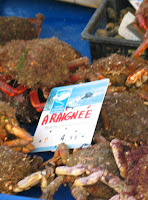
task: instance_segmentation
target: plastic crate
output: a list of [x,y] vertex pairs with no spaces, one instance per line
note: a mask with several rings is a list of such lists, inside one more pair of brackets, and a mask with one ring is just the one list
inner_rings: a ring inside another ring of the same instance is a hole
[[117,17],[121,9],[128,7],[126,6],[130,6],[132,7],[128,0],[102,0],[100,4],[92,16],[90,20],[85,28],[81,34],[81,38],[88,41],[90,46],[91,57],[92,61],[97,59],[103,57],[109,56],[112,53],[117,53],[122,54],[128,56],[130,56],[135,49],[140,45],[140,41],[135,41],[131,40],[121,39],[110,37],[101,36],[95,35],[95,32],[97,28],[99,28],[104,29],[107,23],[108,23],[107,14],[107,7],[111,7],[115,10]]

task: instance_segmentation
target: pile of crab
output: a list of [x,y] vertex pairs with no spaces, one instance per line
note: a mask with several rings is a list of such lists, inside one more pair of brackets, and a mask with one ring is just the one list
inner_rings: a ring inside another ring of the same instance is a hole
[[[49,39],[19,40],[14,40],[0,47],[0,99],[6,102],[0,102],[0,126],[1,130],[0,137],[0,166],[2,166],[0,172],[1,193],[13,194],[29,188],[41,182],[42,194],[41,198],[46,199],[51,199],[61,184],[69,183],[74,198],[78,200],[96,199],[101,200],[144,200],[148,199],[148,119],[148,61],[138,58],[148,45],[148,39],[137,49],[132,57],[126,57],[118,54],[114,54],[109,57],[96,60],[90,67],[88,58],[83,57],[74,49],[69,45],[54,37]],[[31,158],[26,154],[34,148],[32,145],[32,136],[19,126],[17,119],[30,122],[38,119],[48,97],[49,92],[53,87],[57,86],[96,80],[105,78],[110,78],[110,84],[102,108],[94,136],[94,141],[96,144],[84,149],[77,149],[70,153],[67,144],[60,144],[53,157],[46,163],[42,163],[42,159],[37,157]],[[55,172],[58,176],[54,179]],[[8,169],[5,167],[9,165]]]
[[[5,187],[2,188],[2,193],[15,193],[29,188],[41,181],[41,185],[43,193],[42,199],[52,199],[53,194],[56,192],[61,184],[68,182],[71,188],[73,197],[78,200],[91,199],[147,199],[148,195],[147,191],[148,185],[148,148],[147,144],[148,132],[148,106],[147,108],[148,92],[148,66],[147,62],[135,57],[139,56],[139,52],[143,51],[143,43],[131,58],[115,54],[109,57],[100,59],[96,61],[90,66],[87,58],[83,57],[69,45],[53,37],[49,39],[38,39],[27,41],[21,40],[12,41],[8,43],[0,49],[0,66],[1,74],[0,87],[2,91],[1,95],[16,111],[16,115],[19,105],[23,111],[23,119],[29,119],[30,112],[26,112],[25,110],[33,111],[39,114],[43,109],[45,102],[40,102],[37,91],[40,95],[42,90],[42,99],[46,99],[52,87],[57,86],[96,80],[108,77],[110,80],[110,84],[103,105],[100,118],[98,121],[94,137],[95,144],[85,149],[77,149],[73,154],[69,154],[68,147],[64,144],[60,144],[52,159],[47,162],[52,164],[52,174],[55,167],[56,167],[55,173],[59,176],[53,180],[53,175],[48,175],[48,172],[42,172],[43,165],[37,169],[39,176],[35,182],[29,181],[28,187],[28,180],[30,176],[23,179],[27,174],[24,174],[13,182],[12,178],[8,179],[3,176],[2,180]],[[3,145],[9,146],[15,150],[27,153],[33,149],[32,143],[32,138],[26,131],[19,127],[15,115],[7,112],[8,104],[1,101],[1,129],[0,140]],[[47,177],[46,184],[42,187],[42,178]],[[23,188],[21,183],[25,184]],[[29,163],[33,163],[32,159]],[[31,170],[28,174],[32,174]],[[25,105],[20,106],[21,103]],[[28,113],[28,116],[24,114]]]
[[71,189],[72,194],[75,199],[80,200],[94,199],[105,200],[144,200],[148,199],[148,127],[148,66],[147,62],[137,58],[143,49],[143,43],[131,58],[115,54],[109,57],[100,59],[94,62],[90,68],[86,73],[84,77],[84,81],[88,80],[91,81],[108,77],[110,80],[110,84],[102,106],[101,115],[98,121],[94,136],[94,141],[96,144],[84,149],[80,148],[70,153],[68,146],[64,144],[60,144],[53,157],[50,161],[55,162],[57,167],[55,171],[58,176],[47,186],[43,192],[42,199],[52,199],[53,194],[57,191],[60,185],[68,182]]

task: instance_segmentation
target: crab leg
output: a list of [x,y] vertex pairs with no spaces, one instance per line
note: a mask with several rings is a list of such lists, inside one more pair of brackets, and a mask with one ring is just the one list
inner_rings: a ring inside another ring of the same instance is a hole
[[11,147],[21,146],[25,146],[29,144],[29,141],[21,139],[16,139],[9,141],[5,141],[3,144],[3,145]]
[[28,143],[30,142],[22,139],[14,139],[16,140],[7,141],[3,142],[3,145],[11,147],[14,151],[20,151],[24,153],[28,153],[33,150],[34,150],[34,146],[30,143]]
[[80,200],[87,200],[88,199],[88,195],[89,195],[87,191],[86,191],[84,187],[74,187],[72,190],[72,194],[75,199]]
[[22,191],[30,189],[31,187],[37,185],[41,180],[41,189],[42,187],[44,191],[44,189],[47,185],[47,183],[44,178],[45,178],[46,174],[46,170],[42,170],[44,171],[39,171],[34,173],[20,181],[13,187],[12,188],[13,192],[17,193]]
[[33,150],[34,150],[34,146],[30,143],[25,146],[22,146],[18,145],[20,146],[10,147],[15,151],[20,151],[18,152],[28,153]]
[[66,182],[65,176],[60,176],[58,177],[57,177],[44,189],[43,194],[41,198],[46,199],[50,199],[48,200],[52,199],[52,198],[55,193],[59,188],[60,186]]
[[123,146],[122,142],[118,139],[113,139],[110,144],[110,145],[112,149],[115,160],[118,167],[120,171],[120,173],[122,177],[126,177],[127,165],[125,161],[125,159],[122,152],[123,152]]
[[11,97],[17,95],[21,94],[22,93],[27,90],[27,87],[22,86],[24,85],[19,85],[18,87],[14,88],[9,85],[3,81],[0,80],[0,87],[1,91],[5,93],[6,94]]
[[68,62],[67,64],[69,69],[71,69],[83,66],[88,67],[90,65],[88,57],[83,57],[76,59]]
[[39,37],[40,34],[43,21],[45,18],[43,14],[39,13],[36,15],[36,18],[28,18],[28,21],[32,22],[30,23],[35,23],[36,24],[37,36]]
[[127,79],[125,85],[126,83],[126,86],[130,87],[131,85],[135,83],[137,88],[138,87],[139,87],[148,80],[148,70],[145,68],[142,69],[137,71],[132,75],[130,75]]
[[19,127],[14,126],[10,124],[6,124],[5,126],[8,131],[9,132],[14,135],[29,142],[32,142],[33,141],[33,137],[27,132],[26,131]]
[[101,112],[101,116],[103,120],[104,130],[108,130],[109,128],[109,121],[108,116],[104,107],[102,107]]
[[84,164],[80,165],[78,165],[71,167],[67,167],[63,166],[59,167],[56,168],[56,172],[59,176],[60,174],[65,175],[71,175],[73,176],[76,171],[77,173],[77,168],[79,171],[81,166],[82,170],[82,173],[84,173],[84,170],[87,174],[91,173],[90,174],[89,176],[80,178],[75,180],[73,186],[77,187],[81,187],[87,185],[93,185],[99,181],[103,182],[104,183],[115,190],[116,192],[121,193],[122,197],[121,199],[125,199],[124,200],[128,197],[132,197],[130,188],[124,184],[124,183],[119,177],[114,175],[107,170],[104,170],[98,167],[94,167]]
[[52,181],[54,177],[54,166],[50,164],[51,165],[47,165],[46,167],[47,168],[40,171],[35,172],[30,175],[26,177],[20,181],[14,186],[9,183],[7,183],[11,185],[8,187],[11,187],[13,191],[13,192],[17,193],[22,191],[30,189],[32,186],[37,185],[40,181],[41,185],[41,188],[43,192],[45,188],[48,184],[48,181]]
[[[110,200],[119,200],[123,199],[120,194],[118,194],[109,199]],[[126,200],[137,200],[132,196],[128,196],[128,197],[123,198]]]
[[145,50],[146,49],[148,48],[148,39],[145,39],[141,45],[136,49],[132,56],[133,57],[139,58],[141,55]]
[[32,105],[38,112],[42,112],[46,103],[47,102],[41,103],[40,102],[37,92],[33,91],[34,90],[31,90],[29,96],[30,96],[30,100]]

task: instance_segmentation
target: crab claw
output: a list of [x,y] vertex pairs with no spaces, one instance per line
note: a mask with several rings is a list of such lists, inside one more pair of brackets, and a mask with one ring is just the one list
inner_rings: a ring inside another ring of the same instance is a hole
[[[7,113],[4,113],[1,109],[1,115],[0,120],[1,130],[2,128],[0,136],[1,142],[3,145],[11,147],[15,150],[17,151],[21,151],[25,153],[27,153],[33,150],[34,148],[32,144],[33,138],[29,133],[20,127],[19,128],[19,124],[15,117],[15,114],[12,116],[7,115]],[[11,138],[12,135],[16,136],[16,138]],[[4,105],[4,109],[7,104],[1,104]],[[11,106],[9,109],[9,112],[12,114],[10,111]],[[9,136],[10,134],[10,138]]]
[[89,185],[93,185],[98,182],[101,178],[104,172],[105,171],[100,169],[100,171],[95,172],[90,175],[89,176],[80,178],[75,180],[74,185],[75,186],[80,186]]
[[19,127],[14,126],[10,124],[6,124],[6,126],[5,126],[7,130],[7,131],[16,136],[25,140],[29,142],[32,142],[33,141],[33,137],[27,132],[23,129]]
[[123,146],[122,142],[118,139],[113,139],[110,143],[110,145],[112,149],[115,160],[118,167],[120,171],[120,173],[122,177],[126,177],[127,166],[127,162],[126,164],[125,159],[123,153]]
[[75,165],[77,166],[69,167],[65,166],[61,166],[56,168],[56,174],[65,175],[79,176],[80,175],[84,173],[85,171],[86,173],[86,169],[81,165]]
[[133,84],[135,84],[137,88],[138,87],[139,87],[148,80],[148,70],[145,68],[144,68],[140,70],[137,70],[134,74],[129,76],[127,79],[125,84],[127,84],[125,85],[129,87]]

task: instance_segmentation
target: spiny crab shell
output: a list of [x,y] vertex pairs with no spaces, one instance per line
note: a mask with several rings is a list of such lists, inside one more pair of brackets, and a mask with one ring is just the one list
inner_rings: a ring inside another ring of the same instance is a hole
[[54,37],[48,39],[38,39],[26,41],[22,40],[18,40],[9,42],[5,46],[0,48],[0,63],[1,71],[5,74],[11,75],[13,79],[17,80],[20,84],[32,89],[42,87],[52,88],[52,87],[69,80],[69,71],[67,66],[67,62],[75,59],[80,57],[80,54],[69,45],[66,43],[61,41]]
[[[140,142],[145,143],[147,143],[148,135],[148,106],[144,104],[144,100],[135,94],[126,91],[122,92],[118,92],[110,93],[108,92],[105,97],[103,104],[102,111],[105,110],[106,115],[101,114],[102,118],[99,118],[95,132],[96,136],[101,134],[102,135],[106,138],[111,141],[114,138],[118,138],[127,141],[135,143],[135,142],[140,143]],[[103,122],[102,124],[102,120],[103,118]]]
[[17,183],[24,178],[36,171],[39,170],[39,167],[43,160],[41,157],[35,157],[31,159],[31,157],[26,154],[24,154],[20,152],[13,151],[13,150],[6,146],[1,145],[0,148],[0,191],[1,193],[14,194],[15,192],[15,185],[16,187],[16,192],[17,190]]
[[[89,65],[89,61],[87,57],[81,58],[80,53],[75,50],[72,46],[54,37],[46,39],[36,39],[27,41],[21,40],[12,41],[8,43],[4,46],[0,48],[0,86],[1,91],[8,95],[10,97],[17,96],[27,90],[29,95],[25,95],[30,97],[30,101],[32,105],[38,112],[42,111],[45,105],[45,101],[48,97],[50,91],[53,87],[63,85],[70,84],[71,82],[75,82],[83,76],[85,72],[83,73],[86,63],[87,67]],[[81,73],[77,74],[76,69],[76,68],[81,67]],[[25,98],[27,106],[27,103],[28,98]],[[21,110],[23,114],[24,113],[22,108]],[[31,121],[28,116],[28,121]],[[7,102],[8,98],[5,98]],[[17,101],[18,104],[21,101]],[[17,106],[14,101],[15,106]],[[13,103],[14,102],[10,100]]]
[[0,43],[1,45],[5,45],[6,43],[12,41],[10,40],[15,40],[20,39],[27,40],[31,39],[38,38],[41,30],[43,20],[45,19],[43,15],[44,14],[38,13],[35,18],[31,18],[13,17],[0,17],[0,28],[1,26],[0,33],[1,37],[0,38]]
[[93,62],[92,66],[91,67],[92,69],[96,74],[99,73],[105,77],[110,79],[111,85],[116,86],[121,86],[130,87],[131,85],[135,85],[136,87],[140,87],[144,81],[145,82],[146,82],[148,78],[144,75],[140,76],[142,77],[140,78],[131,84],[129,82],[131,82],[131,80],[129,81],[130,77],[137,71],[141,69],[144,69],[148,71],[148,69],[146,69],[147,65],[146,61],[140,59],[140,60],[136,58],[123,56],[123,55],[116,54],[112,54],[111,56],[104,58],[99,59]]
[[[129,190],[130,189],[135,200],[146,200],[148,197],[148,145],[146,144],[138,146],[134,146],[129,143],[122,141],[118,139],[113,139],[110,144],[116,161],[116,163],[120,171],[121,176],[125,179],[125,184],[129,186]],[[119,194],[119,198],[127,200],[126,194],[126,192],[124,197],[124,188],[122,192],[121,190],[122,195],[120,196]]]

